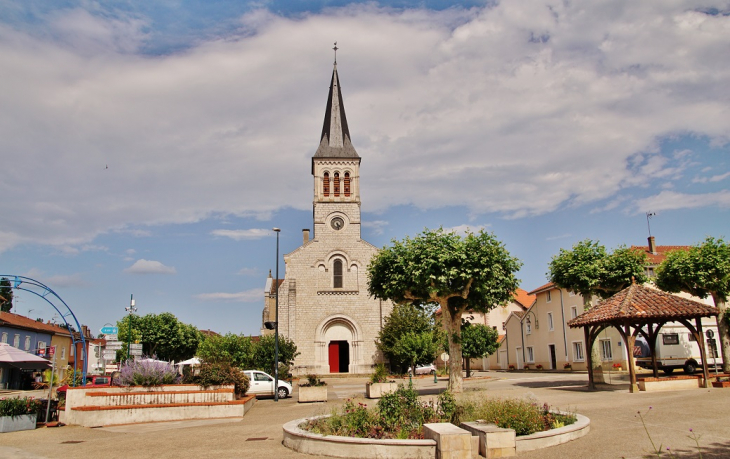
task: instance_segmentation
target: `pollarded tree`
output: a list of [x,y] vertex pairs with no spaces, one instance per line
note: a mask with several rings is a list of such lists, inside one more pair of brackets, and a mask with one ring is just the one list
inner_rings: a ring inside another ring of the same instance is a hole
[[[559,254],[553,257],[549,265],[548,279],[557,286],[580,294],[583,298],[584,310],[590,309],[593,295],[603,298],[607,298],[627,287],[634,281],[641,284],[645,283],[648,279],[645,273],[646,255],[643,251],[631,249],[623,246],[618,248],[609,255],[604,246],[597,241],[585,240],[575,244],[571,250],[561,249]],[[595,344],[590,351],[594,369],[600,368],[600,360],[597,353],[597,348]]]
[[548,279],[559,287],[567,289],[582,295],[584,303],[584,310],[590,308],[591,300],[594,295],[605,299],[629,286],[633,280],[641,284],[648,280],[645,272],[646,256],[643,251],[635,250],[625,247],[619,247],[610,254],[606,250],[598,241],[585,240],[575,244],[571,250],[561,249],[559,254],[553,257],[549,265]]
[[400,241],[393,241],[393,246],[382,249],[372,260],[368,267],[369,281],[369,293],[377,298],[400,302],[437,303],[441,308],[443,326],[448,338],[450,360],[449,390],[456,393],[462,391],[462,359],[461,316],[468,309],[485,313],[498,305],[508,303],[519,283],[515,275],[522,263],[511,255],[493,234],[481,231],[477,234],[469,233],[464,237],[442,230],[426,230],[417,236]]
[[723,372],[730,372],[730,331],[727,321],[723,319],[727,311],[727,299],[730,292],[730,246],[724,240],[708,237],[704,242],[692,247],[688,251],[682,250],[671,251],[657,269],[656,285],[661,289],[672,293],[685,292],[701,298],[712,297],[719,314],[717,321],[723,356]]
[[481,358],[492,354],[497,350],[498,332],[494,328],[481,324],[474,324],[467,322],[462,327],[462,343],[463,355],[466,360],[466,376],[469,377],[471,372],[470,365],[470,359],[475,358]]

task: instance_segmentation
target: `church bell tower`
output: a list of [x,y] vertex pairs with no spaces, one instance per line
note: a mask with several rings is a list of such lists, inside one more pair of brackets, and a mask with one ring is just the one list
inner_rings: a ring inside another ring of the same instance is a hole
[[352,145],[344,107],[336,63],[335,59],[319,147],[312,159],[312,174],[314,178],[314,198],[313,202],[314,238],[346,236],[360,238],[360,212],[359,167],[361,159]]

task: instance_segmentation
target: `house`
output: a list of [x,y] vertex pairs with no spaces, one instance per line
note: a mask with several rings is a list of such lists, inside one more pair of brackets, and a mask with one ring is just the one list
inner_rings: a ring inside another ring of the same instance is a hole
[[[490,310],[486,313],[472,311],[468,311],[462,314],[462,319],[471,323],[489,326],[501,332],[505,329],[505,325],[509,317],[514,313],[522,313],[532,306],[535,300],[535,296],[520,288],[518,288],[514,294],[512,300],[506,304],[498,306]],[[483,358],[471,359],[470,364],[470,370],[496,369],[500,368],[499,354],[497,353]],[[437,366],[441,367],[447,365],[439,357],[436,362]],[[439,307],[435,313],[438,321],[441,311]],[[498,341],[499,343],[506,337],[500,334]]]
[[[9,312],[0,312],[0,342],[11,345],[16,348],[35,355],[47,357],[48,346],[50,345],[53,333],[52,327],[48,326],[42,322]],[[7,364],[0,363],[0,389],[30,389],[33,381],[33,374],[35,370],[22,370]]]

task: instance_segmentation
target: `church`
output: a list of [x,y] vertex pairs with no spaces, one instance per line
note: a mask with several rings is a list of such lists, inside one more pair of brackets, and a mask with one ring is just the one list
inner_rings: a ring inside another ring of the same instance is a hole
[[319,146],[311,160],[311,172],[314,178],[313,215],[313,232],[310,239],[309,229],[303,229],[303,245],[284,256],[285,274],[277,286],[270,275],[266,284],[263,322],[276,321],[275,296],[278,287],[279,303],[279,334],[294,341],[300,353],[290,371],[295,375],[342,373],[371,373],[374,365],[383,360],[374,343],[386,317],[392,312],[393,303],[372,298],[368,293],[367,266],[378,250],[375,246],[361,239],[360,157],[352,144],[335,60]]

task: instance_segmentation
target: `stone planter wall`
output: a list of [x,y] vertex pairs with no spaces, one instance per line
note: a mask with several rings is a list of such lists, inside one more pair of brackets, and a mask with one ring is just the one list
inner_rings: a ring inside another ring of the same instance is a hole
[[328,396],[327,386],[299,386],[298,391],[298,403],[319,402],[327,402]]
[[37,416],[34,412],[33,414],[28,414],[17,416],[4,416],[0,417],[0,433],[12,432],[26,430],[32,430],[36,428],[36,420]]
[[713,388],[730,388],[730,381],[715,381],[711,383]]
[[396,382],[387,382],[385,383],[366,383],[366,398],[372,399],[381,398],[383,395],[397,391],[398,385]]
[[199,419],[241,417],[255,402],[255,396],[248,396],[236,401],[233,386],[222,386],[207,388],[194,385],[167,385],[149,388],[139,387],[107,387],[87,388],[81,387],[68,390],[65,409],[63,413],[63,422],[90,427],[135,423]]
[[640,391],[648,391],[646,392],[675,390],[694,389],[701,387],[701,382],[699,377],[686,375],[687,376],[681,376],[657,378],[650,377],[638,379],[638,386]]

